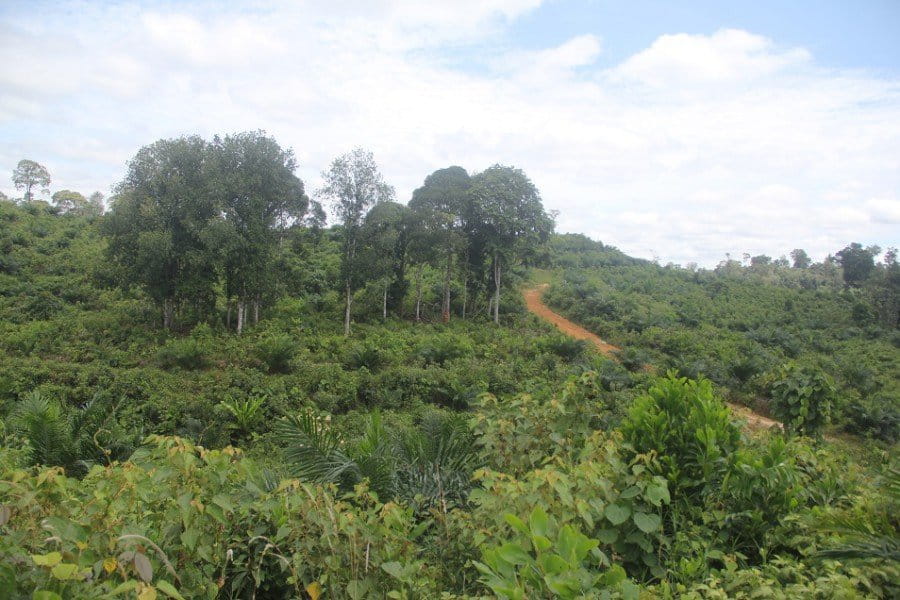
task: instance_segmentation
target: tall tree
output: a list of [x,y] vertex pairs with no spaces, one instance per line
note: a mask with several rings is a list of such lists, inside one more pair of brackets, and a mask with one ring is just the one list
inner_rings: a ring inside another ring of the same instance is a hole
[[217,224],[215,245],[223,262],[227,296],[236,301],[237,313],[236,331],[239,335],[248,321],[258,322],[261,299],[275,279],[271,268],[276,247],[285,229],[306,214],[310,204],[302,182],[294,173],[297,166],[292,150],[283,150],[274,139],[259,130],[215,138],[211,144],[208,178],[214,195],[224,214],[224,223]]
[[853,287],[859,287],[869,276],[874,271],[875,267],[874,257],[880,253],[880,248],[877,246],[864,247],[860,244],[855,242],[849,245],[840,251],[836,253],[835,257],[842,268],[844,280],[847,285]]
[[808,255],[805,250],[797,248],[791,251],[790,255],[793,261],[793,268],[801,269],[805,269],[809,267],[812,261]]
[[479,216],[479,222],[485,233],[487,251],[491,261],[491,276],[494,292],[491,304],[494,322],[499,324],[499,305],[503,270],[532,251],[535,246],[547,240],[554,227],[553,218],[545,212],[538,190],[522,170],[512,167],[495,165],[473,177],[471,193],[475,211]]
[[25,202],[29,202],[33,200],[33,194],[32,189],[36,186],[40,188],[43,193],[48,193],[51,180],[49,172],[44,166],[34,161],[27,159],[22,159],[13,171],[12,180],[17,190],[25,189],[24,198]]
[[[369,279],[377,281],[382,293],[382,317],[387,318],[389,308],[396,307],[396,295],[405,291],[405,268],[410,220],[410,210],[407,206],[391,201],[377,203],[366,215],[361,233],[362,262]],[[391,298],[393,289],[395,298]]]
[[63,213],[71,212],[78,213],[82,212],[86,207],[88,201],[81,193],[70,190],[61,190],[54,193],[51,198],[53,204]]
[[95,191],[88,197],[86,207],[85,205],[84,213],[89,216],[99,216],[103,214],[105,210],[104,194],[98,191]]
[[139,285],[162,308],[164,328],[173,328],[176,308],[187,301],[203,310],[215,304],[213,288],[216,278],[214,258],[206,242],[207,232],[221,211],[210,191],[206,179],[207,144],[197,136],[161,140],[142,148],[128,164],[125,178],[118,184],[110,215],[104,224],[104,232],[109,238],[108,252],[119,267],[126,285]]
[[444,275],[442,285],[442,318],[445,323],[450,321],[451,286],[454,263],[454,257],[458,256],[466,241],[463,228],[464,218],[468,211],[471,200],[471,179],[463,167],[452,166],[434,172],[426,178],[422,186],[414,191],[409,206],[423,217],[425,225],[435,233],[436,241],[440,249],[438,253]]
[[318,191],[318,196],[329,202],[335,216],[342,227],[341,232],[342,249],[341,272],[345,298],[344,333],[349,337],[352,299],[354,291],[358,289],[364,278],[359,265],[359,254],[360,230],[367,211],[378,202],[393,200],[395,190],[384,182],[375,162],[372,153],[360,147],[335,159],[327,171],[323,172],[324,186]]

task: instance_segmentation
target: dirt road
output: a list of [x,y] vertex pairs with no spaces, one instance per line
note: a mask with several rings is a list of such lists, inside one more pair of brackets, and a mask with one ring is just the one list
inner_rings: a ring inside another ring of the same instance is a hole
[[553,311],[542,302],[542,295],[549,284],[544,284],[524,291],[523,293],[527,309],[534,314],[556,326],[561,332],[571,337],[592,343],[602,354],[612,357],[618,348],[604,341],[598,336],[561,316]]
[[[551,310],[542,300],[543,293],[549,287],[547,283],[522,291],[528,311],[551,323],[568,336],[590,342],[604,355],[614,358],[614,352],[620,349],[604,341],[598,336]],[[749,429],[754,430],[767,429],[774,426],[782,428],[781,423],[753,412],[750,408],[732,403],[727,403],[735,415],[745,420]]]

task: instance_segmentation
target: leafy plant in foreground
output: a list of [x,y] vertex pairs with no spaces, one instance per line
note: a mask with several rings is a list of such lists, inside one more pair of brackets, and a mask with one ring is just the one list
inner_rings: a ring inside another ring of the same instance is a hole
[[791,363],[782,367],[775,382],[771,385],[772,405],[776,417],[783,422],[787,430],[800,435],[819,436],[830,418],[836,392],[833,380],[821,370],[810,366]]
[[499,546],[482,550],[483,561],[473,563],[483,576],[481,581],[502,599],[517,600],[536,598],[559,598],[563,599],[586,598],[638,598],[638,587],[626,578],[624,569],[615,565],[601,573],[602,554],[598,549],[599,541],[588,537],[569,524],[560,527],[539,505],[531,511],[527,524],[514,514],[508,513],[503,517],[517,534],[514,539]]

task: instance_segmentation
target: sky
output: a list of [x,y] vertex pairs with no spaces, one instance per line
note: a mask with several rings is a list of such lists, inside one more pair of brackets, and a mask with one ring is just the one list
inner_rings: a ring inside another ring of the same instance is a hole
[[[358,146],[369,148],[402,203],[433,170],[457,164],[474,173],[498,163],[522,168],[537,186],[548,209],[559,211],[557,230],[583,233],[639,257],[711,267],[727,256],[764,254],[776,257],[802,247],[817,261],[853,242],[900,247],[900,0],[617,1],[589,0],[380,0],[185,2],[5,0],[0,9],[0,170],[10,174],[22,157],[45,164],[53,178],[51,189],[109,193],[138,149],[161,138],[263,129],[295,152],[307,191],[315,192],[331,159]],[[9,197],[22,196],[4,176],[0,188]]]

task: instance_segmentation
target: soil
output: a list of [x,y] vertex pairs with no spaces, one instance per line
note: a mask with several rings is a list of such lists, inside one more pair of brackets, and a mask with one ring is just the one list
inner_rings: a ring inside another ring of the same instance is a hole
[[528,289],[523,292],[525,302],[528,310],[544,320],[553,324],[563,333],[573,338],[590,342],[603,354],[612,358],[619,348],[608,343],[595,334],[583,328],[554,312],[542,302],[542,296],[549,284],[542,284],[534,288]]
[[[615,358],[615,353],[620,349],[608,343],[595,334],[572,322],[550,309],[542,300],[542,295],[549,285],[545,283],[523,291],[524,300],[529,311],[542,319],[551,323],[563,333],[573,338],[587,341],[594,345],[598,351],[611,358]],[[783,428],[782,424],[774,420],[754,412],[749,407],[731,403],[727,403],[734,414],[745,421],[749,430],[764,430],[774,427]]]

